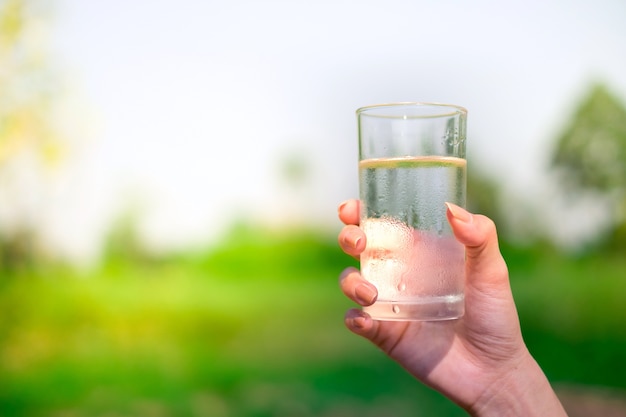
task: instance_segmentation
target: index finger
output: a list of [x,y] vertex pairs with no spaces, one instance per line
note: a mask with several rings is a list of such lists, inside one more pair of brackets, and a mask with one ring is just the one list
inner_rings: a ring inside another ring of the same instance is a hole
[[352,199],[344,202],[339,206],[338,212],[339,218],[344,224],[349,225],[359,225],[360,209],[360,201],[357,199]]

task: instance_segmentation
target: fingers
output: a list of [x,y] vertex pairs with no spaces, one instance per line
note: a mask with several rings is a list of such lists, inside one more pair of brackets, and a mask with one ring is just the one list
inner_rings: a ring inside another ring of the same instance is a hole
[[357,258],[365,250],[366,244],[366,237],[363,231],[357,225],[348,225],[341,230],[338,237],[338,242],[342,250],[347,254]]
[[346,314],[344,320],[346,327],[352,332],[368,339],[372,340],[377,333],[377,327],[379,323],[371,318],[368,314],[358,309],[351,309]]
[[376,287],[361,277],[360,272],[356,269],[351,267],[344,270],[340,276],[340,286],[344,294],[353,301],[363,306],[367,306],[374,303],[378,295]]
[[338,241],[340,246],[344,252],[356,258],[365,250],[366,242],[366,237],[362,230],[358,227],[359,221],[359,215],[360,205],[359,200],[352,199],[346,201],[339,206],[338,213],[340,220],[347,226],[342,229],[338,237]]
[[[363,306],[367,306],[373,304],[376,300],[378,294],[375,286],[362,278],[359,271],[355,268],[350,267],[344,270],[340,276],[340,286],[344,294],[353,301]],[[366,313],[359,309],[351,309],[346,314],[344,321],[347,328],[354,333],[368,339],[373,341],[378,332],[379,322],[375,321]]]
[[462,208],[453,204],[446,203],[448,207],[447,218],[456,237],[466,248],[466,268],[469,280],[474,281],[479,280],[483,283],[490,285],[495,282],[508,285],[508,271],[499,249],[495,224],[487,217],[480,215],[474,215]]
[[338,210],[338,214],[340,219],[344,224],[349,225],[359,225],[360,208],[360,204],[359,200],[352,199],[344,202],[339,206]]
[[[357,257],[362,253],[366,245],[366,238],[364,232],[358,227],[359,221],[359,211],[360,209],[358,200],[348,200],[339,206],[338,213],[340,220],[346,225],[341,231],[339,235],[338,240],[340,246],[344,252],[352,256]],[[363,306],[371,305],[375,302],[378,293],[376,287],[362,278],[359,271],[351,267],[343,271],[340,277],[340,286],[344,294],[353,301]],[[371,334],[376,323],[370,316],[357,309],[352,309],[346,314],[345,323],[348,328],[355,333],[367,337]]]
[[[370,341],[384,352],[396,360],[406,363],[408,356],[416,356],[420,344],[416,334],[411,335],[407,335],[409,327],[416,329],[423,327],[421,323],[406,321],[382,321],[372,319],[370,315],[359,309],[351,309],[346,314],[344,318],[344,322],[347,328],[354,333]],[[399,348],[398,344],[403,337],[410,342],[403,348]],[[437,342],[434,338],[428,337],[428,343],[432,345]]]

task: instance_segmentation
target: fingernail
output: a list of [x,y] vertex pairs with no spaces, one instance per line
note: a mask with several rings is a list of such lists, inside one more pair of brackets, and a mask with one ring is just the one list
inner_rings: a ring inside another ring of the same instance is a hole
[[370,285],[366,284],[359,284],[355,289],[355,297],[358,303],[362,305],[371,305],[375,300],[377,293]]
[[361,329],[365,328],[366,320],[368,320],[364,317],[355,317],[352,322],[353,322],[353,324],[354,328]]
[[343,240],[343,244],[347,247],[353,248],[355,249],[357,248],[360,241],[361,241],[361,237],[359,236],[354,239],[349,235],[347,233]]
[[456,219],[462,222],[469,223],[473,222],[473,217],[471,213],[459,206],[452,203],[446,202],[446,205],[451,215]]
[[343,202],[339,205],[338,210],[339,214],[347,204],[348,202],[348,200],[347,200]]

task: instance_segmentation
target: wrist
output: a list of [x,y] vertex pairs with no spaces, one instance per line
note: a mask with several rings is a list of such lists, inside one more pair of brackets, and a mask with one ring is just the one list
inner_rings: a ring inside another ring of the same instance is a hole
[[568,417],[547,378],[533,357],[528,352],[522,361],[493,383],[481,396],[468,411],[473,417],[517,416],[532,417],[537,416]]

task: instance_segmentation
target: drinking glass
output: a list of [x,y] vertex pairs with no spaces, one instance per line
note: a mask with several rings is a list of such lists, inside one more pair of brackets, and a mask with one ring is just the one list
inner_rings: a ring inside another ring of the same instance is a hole
[[359,191],[361,203],[360,225],[366,236],[366,248],[360,257],[362,276],[378,288],[378,297],[376,303],[363,309],[374,319],[395,321],[412,320],[434,321],[458,318],[464,314],[464,271],[465,255],[464,246],[455,239],[447,220],[445,203],[449,202],[464,207],[466,199],[466,129],[467,111],[463,107],[436,103],[422,103],[409,102],[368,106],[357,109],[359,145]]

